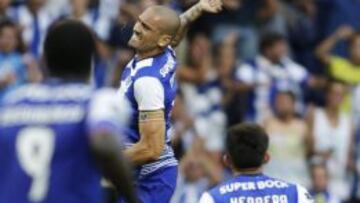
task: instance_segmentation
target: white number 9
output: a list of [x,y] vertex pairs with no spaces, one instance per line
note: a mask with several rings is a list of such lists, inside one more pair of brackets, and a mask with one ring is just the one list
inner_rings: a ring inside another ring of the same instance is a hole
[[16,143],[16,148],[18,155],[19,162],[22,168],[32,179],[30,190],[28,194],[28,199],[32,202],[39,202],[43,200],[46,196],[48,189],[48,185],[50,174],[50,165],[53,153],[54,153],[55,135],[51,129],[42,127],[30,127],[23,129],[19,132]]

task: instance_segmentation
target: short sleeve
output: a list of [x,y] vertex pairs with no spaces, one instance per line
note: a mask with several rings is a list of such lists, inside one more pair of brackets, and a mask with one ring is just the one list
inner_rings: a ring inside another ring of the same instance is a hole
[[207,192],[203,193],[199,201],[199,203],[215,203],[215,202],[211,195]]
[[164,90],[163,86],[159,80],[157,78],[153,77],[142,77],[138,79],[137,79],[134,84],[134,94],[136,101],[138,105],[138,110],[142,111],[149,110],[156,110],[163,109],[164,107]]
[[254,74],[254,68],[250,66],[252,65],[247,64],[243,64],[238,67],[237,68],[235,74],[237,80],[244,83],[249,84],[253,84],[257,81],[253,80],[255,79]]
[[89,109],[86,122],[87,122],[88,131],[93,133],[97,131],[101,131],[101,132],[105,131],[117,134],[121,132],[122,127],[126,125],[130,118],[130,107],[129,103],[125,97],[121,94],[117,94],[114,89],[107,88],[98,91],[94,94],[91,100],[90,99]]
[[299,185],[297,185],[298,201],[298,202],[305,203],[314,203],[314,201],[312,197],[307,190],[303,187]]

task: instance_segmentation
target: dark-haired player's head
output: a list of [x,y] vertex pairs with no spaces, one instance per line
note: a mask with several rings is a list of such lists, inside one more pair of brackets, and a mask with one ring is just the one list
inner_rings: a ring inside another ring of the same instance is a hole
[[95,44],[93,35],[89,28],[81,22],[73,20],[62,20],[52,25],[49,29],[45,40],[44,49],[44,55],[50,76],[70,80],[78,80],[85,81],[89,79],[91,70],[92,60],[95,50]]
[[358,65],[360,64],[360,31],[358,31],[354,33],[349,40],[349,52],[350,60],[354,63]]
[[275,99],[275,112],[278,118],[288,118],[289,116],[293,116],[295,115],[295,111],[296,97],[294,93],[290,91],[281,91],[277,93]]
[[169,45],[172,41],[176,34],[176,33],[180,26],[180,19],[176,12],[164,6],[151,6],[144,11],[138,18],[133,30],[133,34],[128,44],[137,51],[137,53],[143,54],[144,53],[149,53],[158,51]]
[[227,155],[229,158],[230,166],[234,172],[255,171],[259,170],[263,164],[267,162],[269,158],[267,152],[269,144],[269,138],[267,134],[264,129],[259,126],[255,124],[243,123],[245,124],[238,124],[231,127],[228,131],[226,139],[226,145]]
[[279,63],[283,57],[285,57],[288,53],[288,47],[286,37],[278,33],[266,33],[261,37],[260,42],[259,48],[262,55],[266,57],[269,60],[274,63]]

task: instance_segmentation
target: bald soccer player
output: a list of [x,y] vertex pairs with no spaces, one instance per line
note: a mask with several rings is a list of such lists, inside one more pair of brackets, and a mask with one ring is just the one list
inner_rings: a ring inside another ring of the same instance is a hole
[[132,36],[129,42],[130,46],[135,49],[136,54],[123,71],[121,78],[120,94],[125,94],[131,103],[133,114],[133,119],[129,127],[127,146],[125,154],[137,167],[137,185],[139,201],[143,203],[168,203],[175,189],[177,176],[177,161],[174,157],[173,151],[170,145],[170,113],[173,107],[177,89],[176,78],[175,80],[176,62],[175,54],[172,48],[178,44],[182,38],[189,24],[199,17],[204,12],[209,12],[216,13],[220,11],[222,6],[221,0],[201,0],[179,17],[175,11],[163,6],[153,6],[146,9],[139,17],[134,27]]

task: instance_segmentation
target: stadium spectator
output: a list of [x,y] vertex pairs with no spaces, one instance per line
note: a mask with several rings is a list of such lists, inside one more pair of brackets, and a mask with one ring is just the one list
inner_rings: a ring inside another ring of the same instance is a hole
[[236,74],[237,79],[244,84],[249,86],[247,110],[246,115],[246,120],[251,121],[262,122],[271,115],[271,108],[277,91],[284,91],[286,90],[294,92],[299,101],[297,104],[297,112],[303,106],[302,101],[302,87],[308,84],[311,84],[312,80],[305,68],[292,60],[288,55],[288,46],[285,37],[276,33],[269,33],[264,35],[260,43],[260,53],[256,58],[244,63],[238,67]]
[[265,121],[264,127],[269,135],[270,140],[269,149],[269,153],[271,157],[271,161],[265,166],[264,171],[269,175],[301,184],[308,187],[310,184],[306,156],[309,141],[308,128],[304,120],[297,117],[295,111],[296,98],[292,92],[280,92],[276,94],[275,103],[275,109],[274,116]]
[[172,141],[172,145],[174,149],[175,157],[179,160],[181,160],[184,154],[193,146],[194,142],[198,139],[200,139],[199,136],[196,131],[193,124],[194,122],[193,118],[188,114],[187,109],[185,106],[184,101],[183,95],[180,93],[178,93],[172,113],[173,133]]
[[105,41],[109,37],[110,23],[109,19],[104,17],[100,15],[97,9],[90,9],[89,6],[89,0],[70,0],[71,5],[69,13],[65,15],[65,17],[79,20],[93,29],[93,30],[97,35],[97,37]]
[[313,51],[316,45],[318,40],[317,31],[316,17],[318,10],[315,0],[294,0],[292,4],[289,4],[287,14],[288,17],[289,43],[291,47],[294,60],[298,62],[304,66],[309,72],[317,74],[322,74],[323,72],[319,66],[314,55]]
[[316,108],[311,111],[308,117],[308,121],[312,137],[313,147],[311,151],[315,154],[320,156],[326,160],[329,174],[329,192],[344,200],[348,197],[350,191],[349,188],[349,182],[347,178],[347,170],[349,162],[350,145],[352,136],[352,127],[351,116],[341,110],[341,104],[343,101],[346,90],[344,85],[338,82],[330,82],[327,88],[326,103],[325,108]]
[[212,39],[214,43],[218,43],[222,41],[224,36],[231,32],[236,32],[239,36],[239,40],[237,43],[237,56],[246,59],[250,59],[256,56],[258,49],[257,45],[259,36],[263,32],[267,32],[271,31],[278,32],[285,34],[286,32],[285,22],[279,12],[280,10],[280,4],[278,0],[262,0],[258,1],[246,0],[226,0],[224,3],[224,9],[218,16],[210,15],[206,15],[199,20],[192,28],[192,32],[203,31],[211,34]]
[[[318,6],[318,13],[316,17],[318,22],[317,25],[317,32],[321,40],[327,37],[332,34],[334,30],[338,29],[341,25],[349,25],[356,29],[360,29],[360,24],[358,20],[360,17],[360,12],[358,12],[360,8],[360,1],[334,0],[329,1],[327,0],[317,0],[316,2]],[[346,42],[341,42],[343,43],[338,43],[336,47],[334,47],[333,54],[345,56],[346,54]]]
[[236,65],[240,62],[236,57],[236,44],[238,37],[236,33],[229,33],[222,42],[214,47],[214,64],[217,70],[219,77],[223,94],[222,104],[227,117],[227,126],[231,126],[241,122],[245,111],[245,101],[244,97],[246,96],[245,92],[247,88],[247,86],[240,83],[236,80],[235,75]]
[[68,11],[70,6],[69,5],[70,0],[46,0],[46,3],[45,8],[49,14],[51,14],[53,18],[56,18],[62,15]]
[[226,117],[222,107],[222,101],[223,95],[221,90],[221,86],[218,73],[213,64],[210,42],[206,36],[202,34],[197,34],[191,42],[189,48],[189,61],[188,66],[179,67],[178,76],[179,80],[183,82],[180,87],[184,97],[184,101],[189,113],[194,119],[194,125],[197,132],[205,141],[205,147],[209,150],[215,153],[221,153],[223,146],[223,135],[225,131],[226,123]]
[[314,198],[314,203],[340,203],[340,200],[335,196],[331,193],[330,193],[328,189],[329,179],[328,171],[326,166],[326,162],[321,158],[317,157],[315,157],[311,160],[310,167],[310,172],[312,180],[312,184],[310,192],[311,194]]
[[[355,84],[360,83],[360,33],[354,31],[352,27],[345,25],[336,30],[336,31],[321,43],[316,50],[316,53],[318,57],[329,69],[331,76],[338,80],[340,80],[349,84]],[[349,44],[348,49],[348,57],[344,57],[336,55],[332,55],[331,52],[333,48],[339,40],[348,40]]]
[[138,5],[134,3],[130,2],[124,2],[119,9],[119,13],[116,19],[112,24],[110,29],[109,38],[107,43],[115,56],[115,64],[108,82],[112,86],[119,88],[120,76],[124,68],[134,55],[134,51],[129,47],[127,43],[129,40],[132,34],[133,25],[135,24],[137,17],[140,13],[140,9]]
[[209,157],[203,152],[199,151],[190,150],[182,160],[180,164],[180,168],[177,186],[176,190],[172,199],[170,203],[198,203],[201,195],[204,191],[220,182],[222,178],[221,167],[218,167],[216,163]]
[[50,24],[53,22],[54,18],[46,11],[45,6],[45,0],[26,0],[26,5],[22,5],[15,9],[14,14],[12,17],[13,20],[18,23],[22,30],[22,38],[26,46],[29,51],[34,57],[39,58],[42,52],[42,46],[46,32]]
[[21,39],[20,34],[16,25],[10,21],[4,21],[0,23],[0,99],[8,92],[28,82],[35,82],[41,80],[41,74],[34,59],[31,59],[31,57],[23,53],[23,48]]

